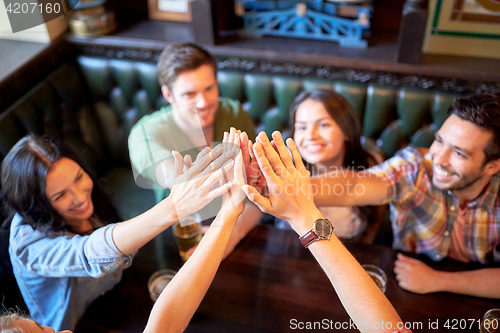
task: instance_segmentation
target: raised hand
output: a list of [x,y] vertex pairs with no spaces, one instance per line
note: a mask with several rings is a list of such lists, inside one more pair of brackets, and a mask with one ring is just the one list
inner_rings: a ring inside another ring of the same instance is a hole
[[253,144],[251,140],[249,140],[247,133],[243,132],[240,136],[240,141],[241,151],[245,168],[247,183],[257,189],[260,194],[267,196],[267,185],[266,180],[264,176],[261,171],[253,151]]
[[223,145],[224,145],[226,151],[231,153],[234,159],[234,167],[231,171],[224,175],[232,185],[230,191],[223,196],[223,201],[221,209],[222,212],[231,211],[239,215],[243,212],[244,206],[245,195],[242,190],[242,186],[246,184],[243,166],[243,158],[240,147],[240,138],[241,132],[231,128],[230,133],[224,133]]
[[231,172],[235,162],[232,160],[233,152],[229,151],[224,151],[223,145],[219,145],[213,149],[205,148],[199,153],[196,159],[195,163],[191,163],[191,159],[183,158],[179,152],[175,151],[172,152],[175,162],[174,168],[175,173],[172,190],[170,196],[175,207],[177,218],[179,219],[200,210],[215,198],[227,192],[231,189],[232,183],[225,182],[215,189],[211,187],[223,179],[224,175]]
[[269,198],[263,197],[254,187],[247,185],[243,186],[243,190],[249,199],[257,205],[263,212],[271,214],[281,219],[287,220],[300,235],[304,221],[308,221],[307,230],[310,228],[310,217],[320,214],[314,203],[313,198],[310,192],[310,173],[306,168],[292,138],[287,140],[287,145],[292,155],[292,158],[287,149],[279,132],[274,132],[273,135],[275,149],[263,131],[257,136],[257,141],[253,148],[255,156],[262,171],[266,179],[269,190]]

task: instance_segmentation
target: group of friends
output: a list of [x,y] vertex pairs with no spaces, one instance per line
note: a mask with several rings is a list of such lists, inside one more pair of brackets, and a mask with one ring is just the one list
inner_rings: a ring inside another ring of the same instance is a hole
[[[129,152],[136,183],[147,184],[156,191],[157,205],[131,220],[122,222],[108,195],[92,172],[73,150],[52,137],[30,135],[20,140],[3,160],[1,174],[1,195],[8,210],[6,223],[10,225],[9,253],[15,276],[31,317],[9,312],[0,317],[1,332],[49,332],[75,328],[78,321],[93,301],[119,283],[123,270],[131,265],[135,254],[141,247],[182,218],[197,212],[215,217],[198,246],[154,304],[144,332],[177,332],[185,329],[209,287],[221,262],[262,218],[263,213],[275,216],[277,227],[294,229],[304,246],[308,248],[326,273],[352,320],[392,323],[392,328],[401,327],[402,320],[385,296],[343,245],[339,238],[372,243],[384,214],[384,205],[389,204],[395,249],[425,254],[437,262],[444,258],[493,265],[500,263],[500,96],[481,94],[455,100],[449,109],[449,116],[437,133],[430,149],[406,147],[384,162],[378,153],[362,147],[360,125],[349,103],[340,95],[332,91],[318,90],[302,92],[295,100],[290,111],[290,138],[284,138],[280,132],[273,132],[271,139],[263,132],[256,135],[253,122],[238,102],[219,96],[215,59],[203,48],[190,43],[171,45],[162,52],[157,66],[162,94],[171,105],[140,119],[129,135]],[[399,254],[394,269],[400,287],[416,293],[448,292],[487,298],[500,298],[500,267],[460,272],[445,272],[432,269],[422,261]],[[381,328],[372,332],[395,332]],[[369,328],[358,327],[364,333]]]

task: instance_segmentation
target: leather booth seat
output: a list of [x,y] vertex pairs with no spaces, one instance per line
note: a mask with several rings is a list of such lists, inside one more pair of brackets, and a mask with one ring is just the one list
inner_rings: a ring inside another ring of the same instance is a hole
[[[416,146],[431,146],[435,131],[442,125],[447,116],[447,110],[456,95],[438,91],[432,91],[408,87],[401,88],[392,86],[291,76],[276,76],[249,72],[219,71],[218,76],[220,95],[241,101],[245,110],[249,113],[259,130],[264,130],[269,134],[276,130],[284,131],[286,135],[288,129],[289,109],[295,97],[303,90],[324,89],[331,89],[341,94],[350,102],[360,119],[366,144],[374,148],[378,147],[385,157],[390,157],[399,149],[410,143]],[[167,104],[161,93],[156,70],[156,64],[90,57],[79,57],[78,60],[94,98],[110,106],[107,117],[121,125],[124,133],[142,116]]]

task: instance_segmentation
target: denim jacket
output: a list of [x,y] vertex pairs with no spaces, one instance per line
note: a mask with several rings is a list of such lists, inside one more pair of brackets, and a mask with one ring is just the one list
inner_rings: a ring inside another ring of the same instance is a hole
[[21,292],[32,317],[43,325],[48,325],[57,331],[65,329],[74,330],[77,322],[84,313],[85,309],[97,298],[113,288],[121,280],[122,272],[122,265],[126,268],[132,264],[133,255],[124,255],[116,247],[112,238],[112,230],[116,224],[109,224],[94,231],[91,235],[83,236],[69,232],[47,233],[34,229],[17,213],[12,220],[10,231],[9,252],[15,276]]

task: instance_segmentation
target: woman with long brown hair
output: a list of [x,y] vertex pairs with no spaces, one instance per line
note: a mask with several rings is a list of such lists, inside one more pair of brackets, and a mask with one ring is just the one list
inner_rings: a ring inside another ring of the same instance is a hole
[[[348,101],[341,95],[333,91],[325,90],[315,90],[301,93],[294,101],[291,107],[290,116],[291,136],[294,140],[307,168],[311,172],[312,176],[325,174],[342,169],[345,172],[352,172],[361,171],[379,163],[377,154],[371,153],[364,149],[361,143],[361,128],[356,115]],[[332,222],[337,236],[345,239],[360,240],[366,243],[372,243],[380,225],[382,212],[378,207],[369,206],[365,207],[320,207],[321,212]],[[362,191],[358,188],[339,188],[318,190],[341,191]]]
[[202,208],[216,197],[227,192],[232,184],[225,184],[215,189],[211,187],[222,179],[222,169],[228,170],[233,164],[222,165],[235,154],[219,146],[211,150],[207,148],[201,151],[194,163],[185,172],[182,155],[174,151],[175,167],[175,176],[172,194],[148,211],[130,220],[121,223],[113,207],[96,180],[74,152],[56,139],[47,136],[39,137],[31,135],[23,138],[13,147],[2,162],[1,181],[1,196],[9,213],[7,221],[10,225],[9,253],[17,283],[32,317],[56,329],[73,329],[87,307],[98,297],[113,288],[121,279],[123,269],[130,266],[136,251],[179,219]]

